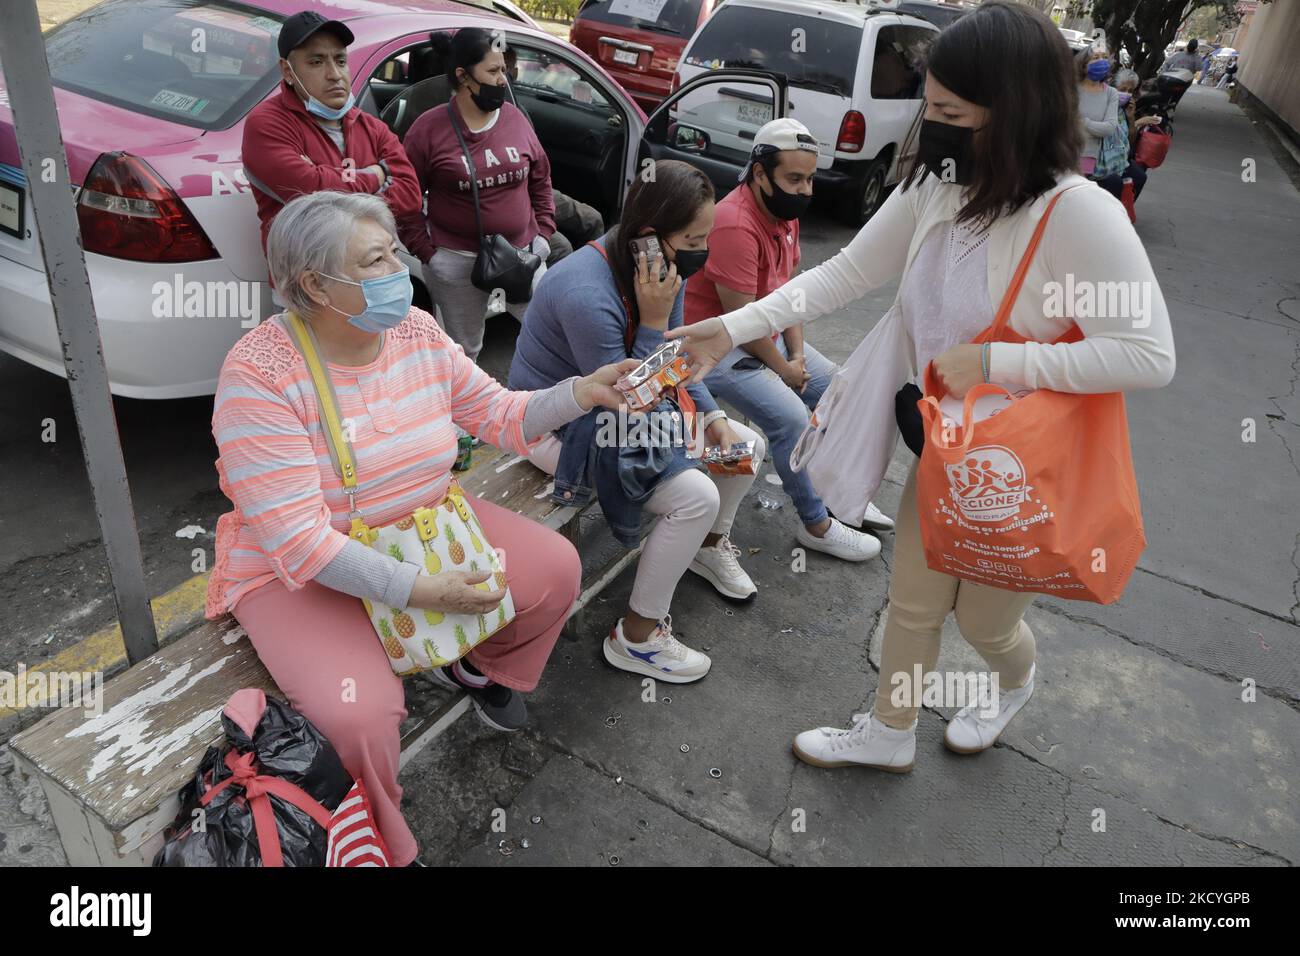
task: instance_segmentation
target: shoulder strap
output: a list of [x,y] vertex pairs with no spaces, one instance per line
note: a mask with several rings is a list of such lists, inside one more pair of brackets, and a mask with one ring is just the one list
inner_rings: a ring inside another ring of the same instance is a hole
[[606,261],[615,280],[615,286],[619,293],[625,312],[624,336],[627,355],[631,355],[632,348],[635,334],[633,324],[632,312],[628,298],[623,294],[618,284],[617,277],[614,273],[614,268],[606,250],[593,239],[586,244],[596,249]]
[[337,397],[330,377],[320,358],[314,335],[307,324],[293,311],[285,312],[286,324],[292,340],[305,359],[317,396],[325,429],[326,442],[335,470],[340,476],[350,501],[354,498],[357,484],[356,472],[350,445],[343,433]]
[[1079,186],[1072,186],[1058,192],[1050,201],[1038,222],[1033,234],[1002,300],[991,329],[991,340],[997,341],[1009,320],[1010,314],[1041,240],[1054,207],[1064,193]]
[[465,139],[459,127],[456,105],[453,100],[447,107],[450,122],[467,162],[475,212],[477,230],[481,242],[484,234],[481,217],[476,179],[476,168]]

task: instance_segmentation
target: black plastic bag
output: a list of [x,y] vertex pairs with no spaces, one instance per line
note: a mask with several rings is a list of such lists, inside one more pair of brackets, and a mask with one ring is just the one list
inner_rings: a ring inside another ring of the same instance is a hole
[[[154,859],[153,866],[200,867],[257,867],[263,864],[252,808],[240,784],[225,785],[203,808],[200,798],[233,774],[224,761],[226,753],[253,754],[259,774],[276,777],[298,786],[331,813],[349,792],[354,783],[330,742],[304,717],[283,701],[267,698],[260,690],[244,689],[233,695],[221,714],[228,746],[209,748],[191,781],[181,790],[181,812],[167,832],[167,842]],[[308,812],[274,794],[268,795],[285,867],[325,866],[328,833]],[[195,809],[202,809],[202,828],[196,826]]]

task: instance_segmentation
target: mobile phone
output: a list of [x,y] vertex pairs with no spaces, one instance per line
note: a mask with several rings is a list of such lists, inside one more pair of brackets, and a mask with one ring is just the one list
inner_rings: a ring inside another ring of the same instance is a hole
[[[634,238],[629,242],[629,248],[635,264],[639,264],[639,258],[642,253],[646,254],[647,266],[653,265],[656,255],[662,256],[662,251],[657,235],[651,234],[646,236]],[[666,258],[660,258],[659,280],[663,281],[668,275],[668,264]]]

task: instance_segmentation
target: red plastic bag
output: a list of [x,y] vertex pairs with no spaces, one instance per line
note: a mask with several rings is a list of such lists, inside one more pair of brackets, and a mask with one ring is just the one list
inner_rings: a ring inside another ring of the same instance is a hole
[[1158,168],[1164,161],[1169,150],[1171,142],[1171,136],[1167,133],[1156,128],[1149,127],[1142,130],[1139,134],[1135,152],[1135,162],[1148,169]]
[[1136,223],[1136,213],[1135,209],[1136,195],[1134,185],[1132,179],[1123,179],[1122,184],[1120,199],[1132,223]]

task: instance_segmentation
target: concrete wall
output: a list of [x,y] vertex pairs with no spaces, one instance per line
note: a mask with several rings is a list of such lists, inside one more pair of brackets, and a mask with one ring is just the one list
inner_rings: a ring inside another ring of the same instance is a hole
[[1241,85],[1288,126],[1292,137],[1300,140],[1300,18],[1300,3],[1295,0],[1276,0],[1268,4],[1261,3],[1237,35],[1240,54],[1238,78]]

